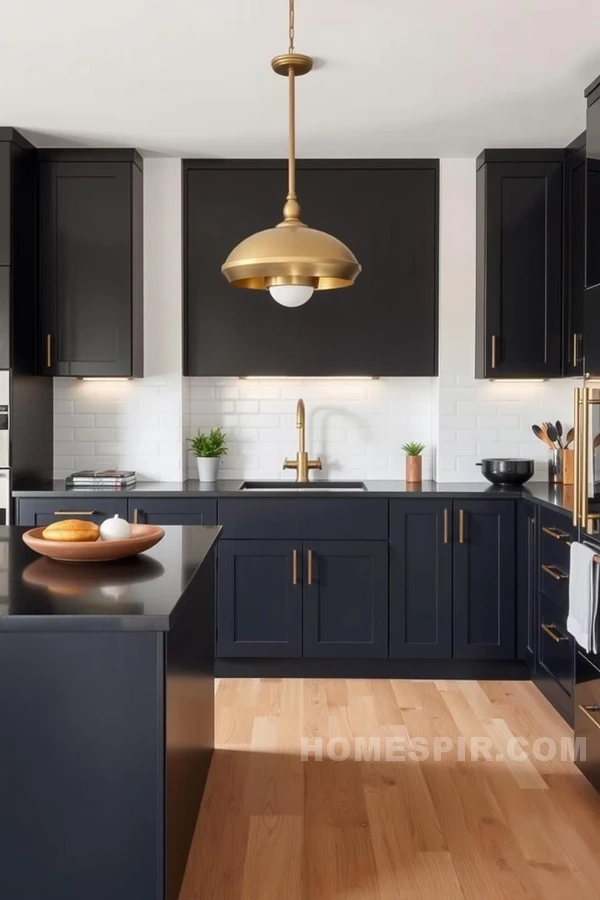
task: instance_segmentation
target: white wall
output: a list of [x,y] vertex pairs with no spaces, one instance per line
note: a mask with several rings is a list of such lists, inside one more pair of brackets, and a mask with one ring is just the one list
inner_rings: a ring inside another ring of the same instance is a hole
[[536,479],[546,478],[546,448],[531,434],[531,423],[558,418],[572,425],[572,379],[541,384],[502,384],[474,380],[475,278],[475,160],[448,159],[441,162],[440,233],[440,378],[360,380],[328,379],[291,379],[181,378],[181,180],[179,159],[145,159],[144,180],[145,322],[145,379],[128,382],[87,382],[70,379],[55,379],[55,477],[63,478],[76,468],[117,466],[137,469],[140,479],[179,481],[194,473],[194,459],[186,450],[186,437],[220,424],[228,434],[230,450],[222,465],[222,477],[293,478],[293,473],[280,470],[283,458],[296,452],[295,401],[300,395],[306,400],[309,453],[323,457],[324,471],[320,477],[385,479],[403,477],[404,465],[401,444],[410,439],[425,442],[424,476],[443,481],[479,481],[481,477],[475,463],[483,456],[524,456],[536,459]]

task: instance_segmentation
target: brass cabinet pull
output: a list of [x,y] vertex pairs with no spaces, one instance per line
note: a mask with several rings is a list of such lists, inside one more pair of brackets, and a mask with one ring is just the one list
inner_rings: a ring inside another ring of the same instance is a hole
[[56,510],[53,515],[72,515],[87,516],[91,516],[95,514],[95,510]]
[[558,631],[557,627],[553,624],[548,625],[542,622],[540,626],[542,631],[550,637],[554,642],[558,643],[568,641],[568,637],[561,634],[556,634],[555,631]]
[[460,508],[459,513],[459,543],[462,544],[465,542],[464,539],[465,538],[464,531],[464,510]]
[[573,343],[572,346],[572,365],[575,366],[578,364],[578,346],[579,340],[581,336],[577,333],[573,333],[572,338]]
[[495,369],[497,365],[497,337],[494,333],[491,336],[491,369]]
[[52,335],[47,333],[46,338],[46,364],[47,368],[52,368]]
[[293,586],[298,586],[298,554],[297,549],[292,549],[292,582]]
[[595,726],[596,728],[600,729],[600,724],[594,717],[591,713],[594,712],[600,712],[600,706],[596,705],[582,706],[584,705],[578,704],[579,708]]
[[133,524],[139,524],[139,509],[135,508],[133,514]]
[[570,536],[566,533],[561,531],[557,528],[553,526],[542,526],[542,532],[558,540],[565,540]]
[[542,564],[541,567],[542,571],[543,571],[549,575],[554,579],[559,581],[564,580],[569,578],[568,574],[564,572],[556,566],[552,565]]
[[589,455],[589,407],[590,391],[587,387],[582,390],[582,431],[580,457],[580,469],[579,473],[580,487],[580,511],[581,523],[584,528],[587,526],[588,502],[588,477]]
[[309,549],[307,552],[307,584],[312,587],[313,581],[313,551]]
[[573,495],[573,509],[572,524],[577,527],[580,522],[580,489],[579,485],[580,471],[580,461],[579,457],[580,451],[580,423],[581,389],[577,387],[574,391],[574,430],[573,453],[573,472],[574,476]]
[[449,541],[449,516],[448,509],[444,507],[443,514],[443,543],[448,545]]

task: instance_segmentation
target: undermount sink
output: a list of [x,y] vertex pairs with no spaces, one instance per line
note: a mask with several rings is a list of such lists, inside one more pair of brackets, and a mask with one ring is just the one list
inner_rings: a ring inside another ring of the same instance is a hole
[[272,481],[247,481],[242,484],[240,490],[245,491],[309,491],[313,490],[322,491],[365,491],[366,487],[363,482],[340,481],[289,482]]

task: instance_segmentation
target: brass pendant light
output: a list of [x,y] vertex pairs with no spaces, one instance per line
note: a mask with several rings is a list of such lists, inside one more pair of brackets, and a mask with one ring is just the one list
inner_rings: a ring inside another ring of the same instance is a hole
[[262,290],[268,289],[275,300],[286,307],[301,306],[309,300],[314,290],[324,290],[351,286],[362,269],[352,253],[342,242],[327,233],[309,228],[300,220],[300,207],[296,193],[295,150],[295,77],[309,73],[314,62],[310,57],[296,53],[294,47],[294,0],[289,0],[289,52],[276,56],[270,64],[277,74],[288,77],[289,91],[289,129],[288,192],[283,211],[283,220],[276,227],[251,235],[233,249],[222,267],[223,273],[232,286]]

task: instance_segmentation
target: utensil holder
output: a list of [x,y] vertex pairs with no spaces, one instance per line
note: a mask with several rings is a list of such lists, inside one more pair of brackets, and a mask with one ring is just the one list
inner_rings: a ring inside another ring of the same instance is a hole
[[552,483],[563,483],[564,467],[564,449],[555,449],[549,451],[548,470],[548,480]]
[[563,485],[573,485],[574,481],[574,451],[571,449],[563,449]]
[[420,483],[422,479],[422,457],[419,455],[410,455],[406,457],[406,472],[405,479],[407,483]]

